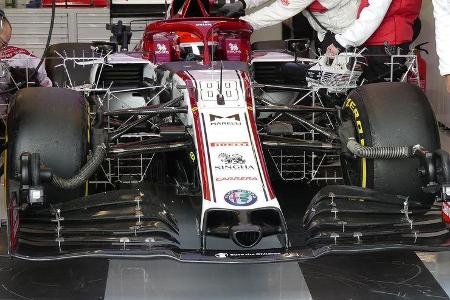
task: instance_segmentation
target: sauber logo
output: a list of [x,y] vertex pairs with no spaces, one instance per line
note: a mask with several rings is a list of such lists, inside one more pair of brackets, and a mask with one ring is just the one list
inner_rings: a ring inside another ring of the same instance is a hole
[[239,53],[241,52],[238,45],[235,43],[229,43],[228,46],[230,52]]
[[247,142],[212,142],[214,143],[210,143],[211,147],[234,147],[249,146],[249,143]]
[[156,53],[159,54],[169,54],[169,52],[166,47],[167,46],[163,44],[159,44],[159,43],[156,45],[157,47]]
[[236,114],[224,117],[210,114],[210,124],[213,125],[231,125],[229,126],[241,125],[240,117],[239,114]]
[[229,46],[230,50],[233,51],[237,51],[239,50],[239,46],[238,48],[237,44],[230,43]]

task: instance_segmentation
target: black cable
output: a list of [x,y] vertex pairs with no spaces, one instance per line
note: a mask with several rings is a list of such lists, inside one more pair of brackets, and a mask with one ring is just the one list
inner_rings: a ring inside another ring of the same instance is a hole
[[0,95],[10,94],[14,92],[22,87],[32,78],[36,75],[39,70],[39,69],[44,61],[49,49],[52,35],[53,31],[55,17],[56,5],[56,0],[52,0],[52,12],[51,19],[48,36],[45,49],[39,62],[37,66],[33,72],[30,76],[28,76],[27,80],[19,83],[14,87],[5,91],[0,91]]

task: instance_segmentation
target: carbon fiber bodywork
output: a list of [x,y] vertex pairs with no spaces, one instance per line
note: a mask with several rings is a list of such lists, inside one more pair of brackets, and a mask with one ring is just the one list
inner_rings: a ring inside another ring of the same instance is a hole
[[230,247],[229,238],[217,239],[216,244],[222,243],[224,249],[208,250],[201,250],[201,237],[198,227],[200,212],[198,197],[175,196],[173,188],[159,187],[143,190],[123,190],[94,195],[70,201],[60,205],[28,211],[20,215],[19,243],[14,256],[19,258],[33,260],[49,260],[85,257],[169,258],[184,262],[255,263],[305,260],[333,253],[351,254],[357,252],[367,252],[397,249],[408,249],[428,251],[448,250],[447,246],[450,241],[450,234],[440,215],[440,207],[425,209],[419,204],[398,196],[381,194],[372,190],[345,186],[327,186],[317,193],[306,212],[303,223],[287,227],[290,244],[288,248],[275,247],[276,241],[264,242],[258,249],[242,249]]

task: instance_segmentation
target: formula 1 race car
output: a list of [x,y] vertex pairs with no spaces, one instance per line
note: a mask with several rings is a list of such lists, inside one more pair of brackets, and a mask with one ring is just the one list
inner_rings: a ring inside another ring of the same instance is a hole
[[[402,248],[429,250],[446,249],[450,236],[441,216],[441,203],[449,198],[450,168],[448,154],[441,149],[437,123],[427,98],[419,87],[403,82],[388,82],[360,85],[359,79],[364,63],[364,52],[342,53],[332,61],[327,57],[309,58],[308,42],[291,39],[277,48],[270,43],[249,44],[252,28],[245,21],[210,16],[201,1],[187,0],[169,19],[147,25],[141,44],[132,52],[120,51],[115,43],[63,44],[53,45],[46,61],[48,73],[56,88],[33,87],[21,89],[10,103],[7,122],[6,189],[8,205],[8,247],[10,255],[27,259],[56,259],[85,256],[168,257],[185,261],[277,261],[306,259],[335,251],[348,252]],[[296,188],[297,209],[285,205],[280,187]],[[415,74],[415,57],[401,57],[405,71],[402,80]],[[116,41],[126,47],[128,38],[125,28]]]

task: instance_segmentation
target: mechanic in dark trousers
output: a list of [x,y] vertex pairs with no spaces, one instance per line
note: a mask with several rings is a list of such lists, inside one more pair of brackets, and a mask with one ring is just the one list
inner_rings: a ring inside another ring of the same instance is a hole
[[[360,5],[360,0],[277,0],[268,6],[260,9],[253,13],[240,18],[250,23],[255,30],[280,23],[302,12],[303,12],[311,25],[317,32],[317,41],[322,42],[327,34],[327,32],[340,33],[351,25],[355,21]],[[243,9],[257,7],[269,0],[230,0],[235,2],[226,4],[218,10],[218,13],[227,17],[232,17],[243,13]]]
[[354,23],[341,33],[332,36],[328,42],[327,53],[332,56],[349,47],[357,47],[363,44],[367,49],[367,58],[368,66],[365,71],[363,76],[369,82],[378,82],[390,77],[390,65],[385,64],[390,62],[390,55],[398,54],[408,54],[410,45],[414,36],[413,25],[418,19],[420,12],[422,0],[362,0],[358,18]]
[[447,91],[450,93],[450,0],[433,0],[435,23],[436,41],[436,45],[437,53],[439,57],[439,66],[440,74],[445,77]]

